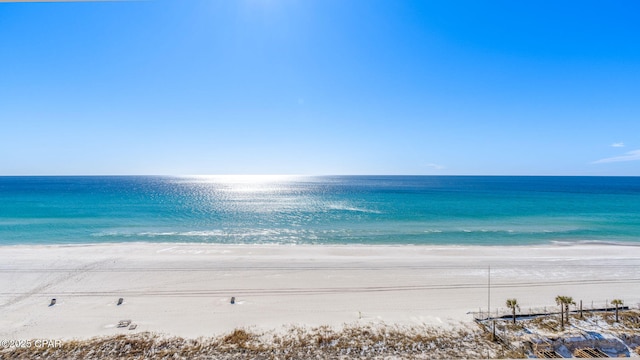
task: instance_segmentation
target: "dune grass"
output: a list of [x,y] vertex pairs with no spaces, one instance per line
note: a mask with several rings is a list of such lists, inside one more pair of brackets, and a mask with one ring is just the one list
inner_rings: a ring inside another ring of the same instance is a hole
[[52,359],[209,359],[322,359],[326,358],[363,359],[389,358],[436,359],[495,358],[505,356],[501,346],[491,341],[480,330],[463,327],[449,330],[427,327],[411,327],[380,325],[352,325],[337,329],[326,327],[307,328],[293,326],[281,331],[258,333],[245,329],[236,329],[229,333],[216,337],[192,339],[169,337],[151,333],[142,333],[93,338],[84,340],[64,341],[60,348],[40,348],[6,349],[0,353],[0,358],[33,359],[41,358]]

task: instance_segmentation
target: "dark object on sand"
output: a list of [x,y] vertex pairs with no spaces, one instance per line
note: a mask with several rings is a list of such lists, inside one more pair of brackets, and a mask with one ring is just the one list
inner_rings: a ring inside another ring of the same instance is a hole
[[123,302],[123,298],[119,298],[117,304],[118,306],[122,304]]
[[131,324],[128,329],[131,330],[135,330],[137,328],[137,324]]
[[56,304],[56,298],[52,298],[50,303],[49,306],[52,306]]
[[235,297],[232,297],[231,300],[231,304],[235,304]]
[[122,320],[120,321],[119,321],[117,326],[118,328],[129,327],[132,321],[130,320]]

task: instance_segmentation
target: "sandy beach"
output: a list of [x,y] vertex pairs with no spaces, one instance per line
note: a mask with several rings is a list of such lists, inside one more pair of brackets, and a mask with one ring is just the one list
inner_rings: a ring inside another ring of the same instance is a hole
[[[134,243],[67,246],[0,246],[0,310],[0,339],[26,339],[33,338],[66,339],[149,331],[186,337],[218,335],[242,327],[260,330],[277,329],[287,325],[309,326],[372,323],[455,326],[472,320],[471,311],[486,310],[488,301],[488,267],[491,266],[491,308],[503,308],[506,298],[517,298],[522,308],[552,306],[556,295],[567,295],[587,303],[620,298],[628,305],[637,307],[640,300],[640,247],[607,245],[479,247],[443,246],[320,246],[169,244]],[[137,325],[135,331],[117,327],[119,320],[130,320]],[[124,300],[122,305],[115,304],[121,296]],[[52,298],[56,298],[56,305],[49,306]],[[237,303],[229,304],[233,295]]]

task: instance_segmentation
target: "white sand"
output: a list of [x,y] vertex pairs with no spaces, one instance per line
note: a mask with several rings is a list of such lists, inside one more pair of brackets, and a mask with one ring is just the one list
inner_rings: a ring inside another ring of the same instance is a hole
[[[640,296],[640,247],[630,246],[595,245],[520,247],[348,246],[234,246],[191,244],[110,244],[78,246],[0,246],[0,339],[19,339],[36,338],[65,339],[148,331],[190,337],[214,335],[230,331],[237,327],[254,327],[258,329],[276,329],[288,324],[338,326],[344,323],[383,322],[390,324],[457,324],[471,319],[467,312],[487,308],[487,265],[491,265],[491,308],[503,307],[507,298],[516,297],[523,307],[553,305],[555,295],[567,295],[587,303],[615,298],[625,299],[627,304],[637,306]],[[130,319],[139,326],[135,331],[116,327],[118,320]],[[124,297],[124,305],[116,306],[118,297]],[[51,298],[57,298],[56,305],[48,307]],[[236,296],[236,305],[229,304],[231,296]]]

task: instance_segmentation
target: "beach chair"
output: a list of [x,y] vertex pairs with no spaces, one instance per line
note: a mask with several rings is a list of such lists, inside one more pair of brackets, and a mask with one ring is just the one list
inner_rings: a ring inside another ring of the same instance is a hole
[[119,320],[117,327],[120,328],[125,327],[129,327],[132,321],[130,320],[121,320],[120,322]]
[[56,304],[56,298],[52,298],[50,303],[49,306],[52,306]]

